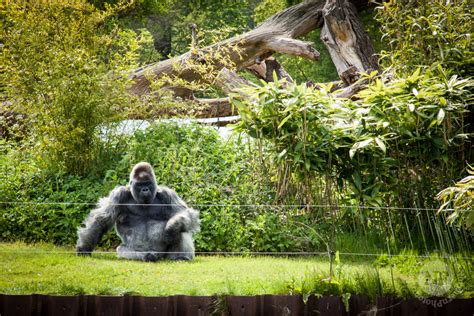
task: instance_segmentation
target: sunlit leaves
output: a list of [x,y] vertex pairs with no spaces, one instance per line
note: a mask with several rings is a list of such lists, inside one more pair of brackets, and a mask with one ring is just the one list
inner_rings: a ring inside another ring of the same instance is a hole
[[453,1],[395,1],[383,2],[378,9],[376,17],[380,23],[383,36],[389,46],[383,54],[383,61],[388,61],[391,68],[403,74],[408,74],[421,65],[431,65],[440,62],[445,68],[453,70],[464,75],[472,75],[472,66],[474,55],[472,48],[472,5],[470,0],[455,0]]
[[438,125],[441,125],[445,117],[445,112],[441,107],[438,112],[436,121]]
[[[370,203],[380,204],[380,195],[399,191],[398,181],[401,175],[392,173],[398,168],[402,168],[415,157],[428,163],[438,164],[442,162],[446,166],[452,159],[452,146],[461,146],[468,136],[463,131],[462,123],[468,108],[473,81],[451,76],[444,69],[417,69],[405,79],[387,81],[382,78],[372,81],[368,88],[358,95],[362,98],[357,104],[348,100],[339,100],[332,97],[327,89],[314,90],[302,85],[283,88],[280,82],[264,83],[259,87],[246,89],[246,95],[251,95],[250,99],[235,97],[234,102],[242,116],[238,128],[257,138],[265,141],[275,154],[275,160],[282,169],[289,170],[293,175],[290,179],[301,181],[329,175],[335,181],[350,184],[358,198]],[[411,182],[415,171],[403,171]],[[423,170],[423,165],[415,167]],[[281,178],[281,182],[290,178]]]
[[470,166],[468,172],[470,175],[457,182],[455,185],[447,188],[438,193],[437,198],[443,203],[439,209],[439,213],[447,210],[450,206],[455,211],[448,217],[448,221],[454,223],[458,221],[471,229],[474,229],[474,167]]
[[371,144],[374,140],[373,138],[370,138],[368,139],[354,143],[354,144],[349,151],[350,158],[353,158],[356,152],[366,147]]
[[11,3],[5,11],[5,27],[2,31],[3,47],[1,60],[6,70],[1,74],[7,96],[14,106],[14,111],[27,114],[27,118],[32,131],[30,135],[36,144],[38,160],[48,168],[63,169],[76,174],[86,173],[101,150],[98,130],[99,126],[122,119],[137,109],[137,100],[128,93],[126,88],[130,81],[128,74],[137,64],[140,46],[140,39],[135,32],[118,28],[110,18],[123,8],[122,4],[100,11],[84,1],[58,1],[53,3],[41,4]]

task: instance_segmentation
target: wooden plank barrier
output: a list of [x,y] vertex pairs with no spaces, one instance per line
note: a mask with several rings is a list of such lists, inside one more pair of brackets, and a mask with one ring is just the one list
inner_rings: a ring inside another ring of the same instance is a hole
[[32,316],[41,315],[52,316],[56,315],[65,316],[99,315],[104,316],[146,316],[150,315],[189,316],[220,315],[245,316],[260,315],[264,316],[283,315],[322,315],[326,316],[377,315],[387,316],[391,315],[438,316],[472,316],[474,312],[474,299],[460,299],[440,298],[420,299],[416,298],[404,299],[389,297],[380,297],[372,302],[368,297],[360,295],[352,295],[346,307],[342,298],[337,296],[309,297],[306,304],[301,296],[297,295],[221,296],[188,296],[180,295],[164,297],[126,296],[105,296],[83,295],[75,296],[31,295],[10,295],[0,294],[0,316]]

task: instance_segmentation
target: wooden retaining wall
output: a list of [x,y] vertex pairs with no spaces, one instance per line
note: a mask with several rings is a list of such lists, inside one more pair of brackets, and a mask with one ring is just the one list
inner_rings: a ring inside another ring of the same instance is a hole
[[134,316],[149,315],[197,316],[204,315],[292,315],[399,315],[474,316],[474,299],[449,299],[437,298],[420,300],[416,298],[404,300],[393,298],[382,297],[377,299],[375,304],[371,304],[368,298],[364,296],[352,296],[349,301],[349,311],[347,311],[340,297],[332,296],[326,296],[319,298],[311,296],[305,305],[301,296],[272,295],[215,297],[207,296],[186,296],[180,295],[165,297],[122,296],[94,296],[90,295],[70,296],[30,295],[0,295],[0,316],[47,315],[59,315],[63,316],[74,315]]

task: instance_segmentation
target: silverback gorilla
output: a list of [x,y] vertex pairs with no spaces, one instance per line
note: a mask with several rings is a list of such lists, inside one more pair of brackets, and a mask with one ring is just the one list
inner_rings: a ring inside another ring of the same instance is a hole
[[85,227],[78,228],[78,237],[76,250],[78,255],[89,255],[105,233],[115,224],[116,231],[123,242],[117,249],[118,256],[122,258],[147,261],[154,261],[164,258],[175,260],[191,260],[194,256],[193,233],[197,232],[200,227],[199,215],[197,211],[188,207],[172,189],[156,185],[156,181],[153,169],[150,164],[142,162],[135,165],[130,175],[129,185],[116,187],[107,197],[100,199],[98,207],[91,212],[84,222]]

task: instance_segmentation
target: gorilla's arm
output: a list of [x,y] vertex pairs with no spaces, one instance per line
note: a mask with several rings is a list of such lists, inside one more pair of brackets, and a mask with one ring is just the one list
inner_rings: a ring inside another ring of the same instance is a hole
[[194,233],[200,230],[200,226],[199,213],[195,210],[188,207],[184,201],[178,196],[174,190],[168,188],[162,187],[157,194],[160,194],[161,198],[171,205],[172,210],[172,214],[165,227],[164,234],[164,241],[169,244],[174,243],[179,238],[181,233],[185,232]]
[[130,190],[126,187],[122,187],[118,187],[113,190],[108,197],[102,198],[99,200],[99,204],[96,209],[92,210],[84,222],[84,227],[80,227],[78,230],[78,238],[76,246],[77,255],[86,255],[91,253],[102,237],[115,223],[121,206],[116,204],[118,204],[125,202],[130,194]]

